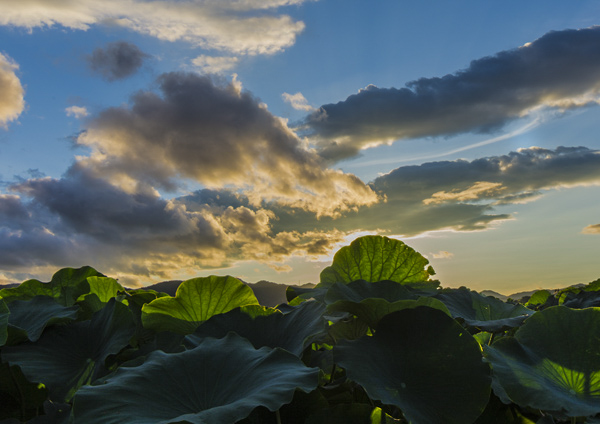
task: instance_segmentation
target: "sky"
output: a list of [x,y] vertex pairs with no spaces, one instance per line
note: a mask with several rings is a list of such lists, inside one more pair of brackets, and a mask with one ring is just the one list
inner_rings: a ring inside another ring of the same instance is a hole
[[315,283],[338,249],[365,234],[378,234],[400,239],[428,258],[442,285],[510,293],[591,282],[600,276],[600,0],[559,1],[307,0],[0,0],[0,283],[15,283],[34,277],[46,282],[59,268],[89,265],[129,286],[145,286],[159,281],[211,275],[233,275],[249,282],[264,280],[288,284]]

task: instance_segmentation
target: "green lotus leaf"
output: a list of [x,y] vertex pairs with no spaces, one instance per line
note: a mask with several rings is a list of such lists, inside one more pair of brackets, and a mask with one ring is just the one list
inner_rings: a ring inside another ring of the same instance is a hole
[[[124,292],[125,290],[115,279],[107,277],[92,276],[87,278],[87,281],[89,285],[89,294],[96,294],[101,302],[106,303],[112,298],[117,296],[119,292]],[[80,296],[78,300],[82,300],[87,294],[83,296]]]
[[41,411],[43,404],[47,397],[48,393],[43,384],[35,383],[28,381],[23,374],[18,366],[0,363],[0,420],[12,418],[18,420],[18,422],[24,422],[36,416]]
[[[479,416],[475,422],[475,424],[540,424],[537,420],[537,416],[533,420],[523,415],[517,406],[512,403],[508,405],[503,403],[500,399],[492,394],[484,412]],[[550,423],[554,423],[553,419]]]
[[64,306],[70,306],[74,305],[79,296],[83,295],[89,292],[89,285],[86,278],[96,276],[103,277],[105,276],[89,266],[76,269],[72,268],[65,268],[56,272],[49,283],[44,283],[34,279],[23,282],[19,286],[0,290],[0,297],[4,298],[7,302],[11,302],[15,300],[29,300],[36,296],[41,295],[52,297]]
[[290,286],[286,288],[286,297],[287,301],[291,304],[295,301],[299,303],[301,301],[312,299],[322,302],[327,292],[327,287],[312,288],[302,287],[296,287]]
[[320,276],[320,282],[326,285],[337,282],[343,282],[347,283],[357,280],[364,280],[370,282],[375,282],[385,280],[390,280],[402,283],[407,283],[427,281],[435,273],[431,267],[426,267],[429,263],[427,259],[410,247],[398,240],[380,236],[364,236],[355,240],[348,246],[342,247],[335,255],[331,266],[324,269]]
[[525,305],[528,307],[533,308],[541,306],[545,304],[551,296],[551,293],[547,290],[539,290],[534,293],[531,296],[528,300]]
[[433,297],[442,301],[448,308],[454,318],[461,318],[469,327],[473,327],[483,331],[496,332],[520,326],[522,322],[536,312],[519,304],[512,304],[506,303],[494,297],[488,296],[484,296],[474,291],[463,288],[459,289],[445,289]]
[[0,298],[0,346],[2,346],[6,343],[8,336],[8,328],[7,330],[8,325],[10,312],[5,302]]
[[321,315],[325,308],[320,302],[308,301],[297,306],[290,312],[284,314],[276,310],[268,315],[258,315],[252,311],[260,307],[254,306],[237,308],[224,314],[214,316],[199,326],[193,334],[186,336],[185,342],[188,347],[195,347],[201,344],[205,337],[221,338],[226,335],[229,331],[233,331],[250,341],[255,348],[266,346],[273,348],[278,347],[300,356],[310,341],[310,337],[320,333],[325,333],[326,324]]
[[484,411],[490,395],[490,366],[484,363],[479,345],[470,334],[453,319],[440,310],[427,307],[416,307],[393,312],[381,319],[373,336],[366,336],[354,341],[343,341],[334,347],[334,358],[337,364],[345,369],[348,377],[362,386],[371,399],[380,400],[383,404],[394,405],[400,408],[407,419],[414,424],[462,424],[471,423]]
[[350,317],[350,318],[333,323],[328,328],[328,334],[333,340],[333,344],[337,344],[341,339],[352,340],[357,339],[367,334],[369,330],[369,326],[365,321],[355,317]]
[[107,357],[118,352],[126,346],[135,330],[130,310],[124,305],[114,300],[108,302],[107,306],[93,315],[91,320],[47,328],[37,342],[27,342],[14,346],[3,347],[0,353],[3,361],[19,366],[27,378],[32,381],[39,381],[48,387],[51,400],[55,402],[69,401],[77,389],[94,381],[108,372],[104,364]]
[[178,288],[175,297],[161,297],[143,306],[141,316],[144,327],[157,331],[171,331],[181,334],[191,334],[203,322],[215,315],[227,312],[237,307],[254,304],[258,306],[258,302],[251,288],[232,276],[212,276],[185,280]]
[[46,296],[36,296],[30,300],[20,300],[11,302],[9,306],[10,307],[9,328],[11,343],[14,344],[27,339],[31,341],[37,341],[46,327],[57,324],[77,320],[78,314],[79,306],[75,305],[70,307],[63,306],[50,297]]
[[219,339],[206,338],[201,347],[175,354],[169,354],[159,351],[151,353],[142,365],[135,367],[122,367],[102,385],[82,387],[75,396],[73,406],[74,421],[89,424],[108,424],[125,422],[129,424],[160,424],[185,422],[194,424],[233,423],[245,418],[258,406],[264,406],[273,412],[291,401],[297,388],[307,392],[314,390],[318,383],[318,369],[307,368],[296,356],[284,350],[265,347],[256,350],[249,341],[234,333],[229,333],[225,338]]
[[568,416],[575,417],[592,415],[600,413],[600,335],[600,308],[592,308],[575,310],[562,306],[554,306],[535,313],[515,333],[514,337],[504,337],[498,340],[489,347],[484,347],[485,356],[492,365],[495,385],[494,390],[501,399],[521,405],[548,411],[561,411]]

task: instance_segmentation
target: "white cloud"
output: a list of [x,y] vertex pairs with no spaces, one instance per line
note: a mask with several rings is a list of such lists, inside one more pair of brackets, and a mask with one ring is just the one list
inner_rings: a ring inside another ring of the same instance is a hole
[[7,124],[17,119],[23,111],[25,107],[24,96],[24,90],[20,81],[15,72],[19,67],[12,59],[0,53],[0,127],[7,128]]
[[235,67],[240,60],[236,57],[213,57],[211,56],[201,55],[192,60],[192,64],[199,69],[202,73],[218,74],[231,69]]
[[294,109],[298,110],[311,111],[315,111],[316,109],[308,104],[307,99],[299,92],[294,94],[284,93],[282,94],[282,98],[291,105]]
[[0,0],[0,25],[9,25],[27,28],[50,27],[57,25],[76,30],[86,30],[95,25],[106,23],[116,25],[163,40],[174,41],[186,41],[196,46],[233,52],[237,54],[274,54],[294,44],[297,34],[303,30],[305,24],[293,20],[288,15],[268,13],[281,6],[301,3],[305,0],[237,1],[192,1],[188,0],[176,1],[144,0],[50,0]]
[[75,106],[70,106],[65,109],[67,116],[71,116],[76,118],[77,119],[78,119],[89,116],[89,113],[85,107]]

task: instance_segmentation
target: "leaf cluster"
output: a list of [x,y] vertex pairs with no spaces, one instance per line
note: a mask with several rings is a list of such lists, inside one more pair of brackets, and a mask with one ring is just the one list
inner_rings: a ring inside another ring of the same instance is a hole
[[286,303],[273,308],[260,305],[249,286],[228,275],[196,278],[183,282],[174,296],[145,289],[129,290],[90,267],[61,269],[46,283],[31,279],[14,288],[0,290],[0,423],[98,423],[212,423],[271,424],[368,423],[454,424],[600,422],[600,281],[555,292],[538,292],[522,303],[485,296],[463,287],[456,289],[442,288],[426,258],[399,240],[367,235],[338,251],[314,288],[288,287]]

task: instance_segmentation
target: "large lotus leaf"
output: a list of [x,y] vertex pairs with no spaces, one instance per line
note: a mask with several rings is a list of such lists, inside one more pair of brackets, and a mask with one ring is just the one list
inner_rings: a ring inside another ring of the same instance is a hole
[[11,418],[24,422],[36,416],[42,408],[43,404],[47,397],[48,393],[43,384],[35,383],[28,381],[17,365],[9,366],[8,364],[0,363],[0,420]]
[[418,307],[394,312],[381,319],[373,336],[366,336],[354,341],[341,341],[334,349],[334,358],[337,364],[344,368],[349,378],[362,385],[369,397],[400,408],[412,424],[461,424],[472,423],[484,410],[490,394],[490,367],[483,362],[479,345],[470,334],[453,319],[439,310],[427,307]]
[[468,326],[477,328],[484,331],[495,332],[517,327],[521,325],[523,321],[535,313],[535,312],[519,304],[512,304],[506,303],[494,297],[488,296],[484,296],[474,291],[463,288],[459,289],[445,289],[434,297],[442,301],[448,308],[454,318],[462,318]]
[[77,269],[71,268],[65,268],[56,272],[49,283],[44,283],[34,279],[23,282],[19,286],[0,290],[0,296],[8,302],[15,300],[27,300],[39,295],[49,296],[55,298],[58,302],[64,306],[72,306],[80,296],[89,292],[89,285],[86,278],[96,276],[104,277],[105,276],[89,266],[85,266]]
[[232,276],[210,276],[184,281],[178,288],[175,297],[161,297],[142,307],[142,321],[145,328],[157,331],[171,331],[182,334],[191,334],[203,322],[215,315],[227,312],[237,307],[254,304],[259,304],[251,288]]
[[516,405],[512,403],[508,405],[503,403],[498,397],[492,394],[484,412],[478,417],[474,424],[540,424],[537,420],[537,415],[533,420],[523,415],[522,413]]
[[549,299],[552,296],[549,290],[538,290],[530,296],[528,300],[525,305],[530,308],[539,309],[543,305],[547,303]]
[[289,303],[295,301],[299,302],[298,298],[299,299],[304,300],[314,299],[323,302],[325,296],[328,290],[328,287],[315,287],[311,288],[303,287],[296,287],[290,286],[286,288],[286,298]]
[[342,404],[326,409],[321,410],[313,413],[303,424],[329,424],[333,423],[356,424],[387,424],[400,423],[400,420],[396,420],[387,414],[380,408],[375,408],[368,404],[353,403],[349,404]]
[[518,329],[513,337],[505,337],[498,340],[490,347],[484,347],[485,355],[492,365],[495,382],[495,392],[501,399],[537,409],[553,411],[562,411],[568,416],[586,416],[600,413],[600,330],[600,308],[592,308],[575,310],[562,306],[555,306],[535,313]]
[[398,240],[380,236],[364,236],[355,240],[348,246],[342,247],[335,255],[331,266],[324,269],[320,276],[321,283],[350,282],[357,280],[365,280],[369,282],[388,280],[405,283],[426,281],[435,273],[431,267],[426,267],[429,261],[409,246]]
[[39,381],[46,385],[50,393],[50,399],[55,402],[69,401],[77,389],[83,385],[88,384],[107,373],[104,363],[108,356],[117,353],[127,345],[135,330],[131,313],[127,306],[112,299],[104,308],[93,315],[91,320],[47,328],[37,342],[27,342],[14,346],[4,347],[1,352],[2,359],[13,365],[19,365],[26,377],[32,381]]
[[8,330],[7,330],[10,312],[5,302],[0,298],[0,346],[3,346],[6,342],[8,335]]
[[[119,292],[124,292],[124,289],[114,278],[93,276],[86,279],[89,285],[89,294],[96,294],[102,303],[106,303],[112,298],[117,296]],[[82,300],[85,295],[79,298],[78,300]]]
[[11,335],[10,339],[12,344],[27,339],[34,341],[38,340],[46,327],[56,324],[69,322],[77,319],[79,306],[75,305],[70,307],[63,306],[50,297],[46,296],[37,296],[29,300],[24,300],[14,301],[10,303],[9,331]]
[[205,339],[201,347],[176,354],[166,354],[160,351],[153,352],[142,365],[135,367],[122,367],[102,385],[82,387],[75,397],[73,407],[74,421],[89,424],[108,424],[125,422],[129,424],[160,424],[185,422],[195,424],[234,423],[246,417],[258,406],[264,406],[273,412],[292,400],[296,387],[308,393],[315,389],[318,383],[318,369],[307,368],[297,357],[284,350],[265,347],[256,350],[250,342],[234,333],[229,333],[224,339]]
[[359,302],[365,299],[372,298],[380,298],[392,302],[400,300],[416,300],[420,295],[409,287],[390,280],[385,280],[371,283],[364,280],[357,280],[346,284],[342,283],[335,283],[329,289],[324,299],[325,303],[329,305],[341,300],[346,301]]
[[596,291],[582,291],[578,293],[569,293],[561,299],[561,304],[567,307],[574,309],[582,309],[592,307],[600,307],[600,292]]
[[326,325],[322,315],[325,308],[322,303],[314,301],[308,301],[300,304],[292,311],[284,314],[277,312],[266,315],[257,315],[252,312],[257,306],[237,308],[224,314],[214,316],[199,326],[193,334],[186,336],[186,346],[193,347],[200,345],[205,337],[221,338],[231,331],[249,340],[256,349],[265,346],[273,348],[278,347],[300,356],[304,350],[310,337],[320,333],[325,333]]

